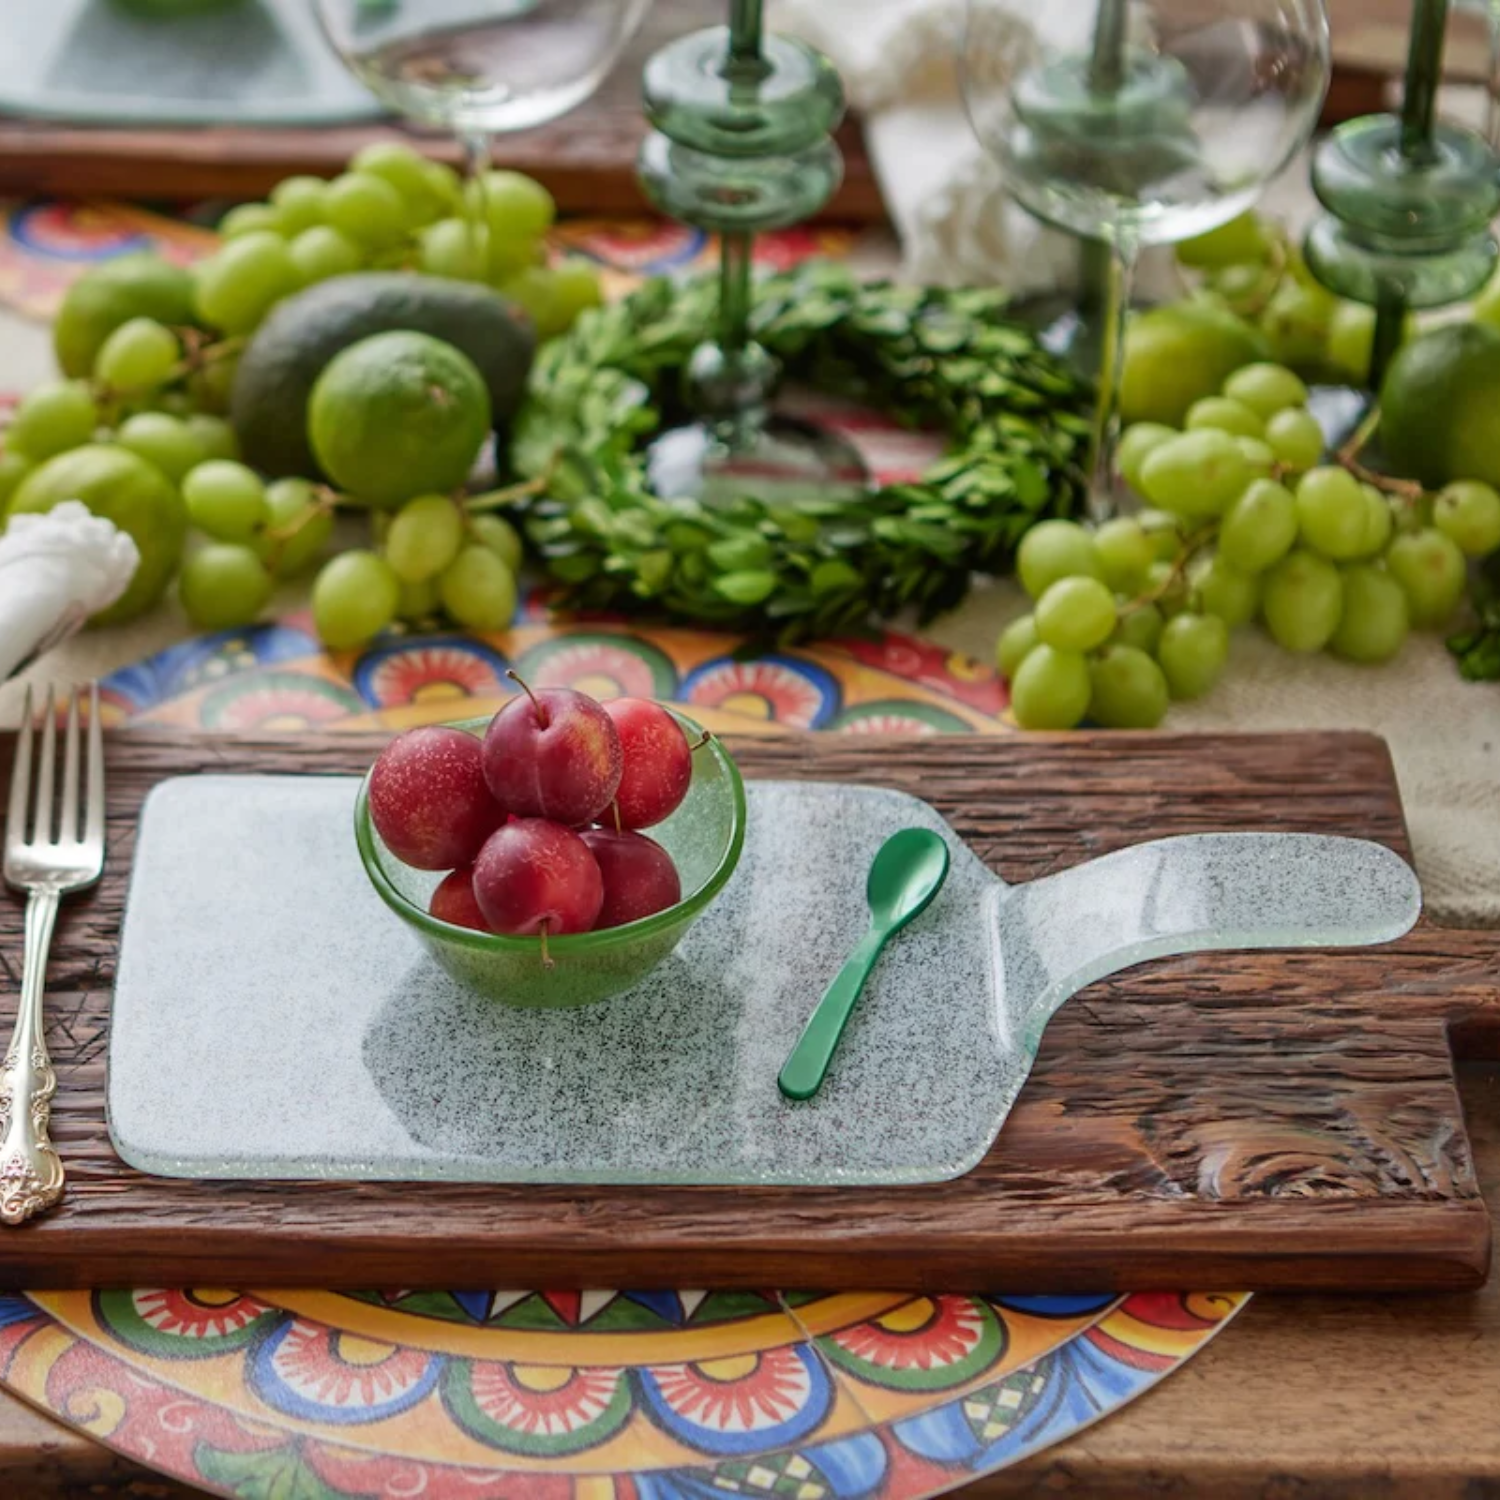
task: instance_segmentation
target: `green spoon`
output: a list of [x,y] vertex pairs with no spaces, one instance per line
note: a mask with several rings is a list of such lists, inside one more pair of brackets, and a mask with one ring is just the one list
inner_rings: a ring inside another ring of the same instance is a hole
[[912,828],[899,831],[883,843],[871,866],[867,882],[867,899],[871,912],[871,925],[817,1005],[779,1075],[779,1090],[789,1099],[806,1100],[818,1092],[855,1005],[886,943],[927,908],[946,880],[950,859],[948,846],[938,834],[926,829]]

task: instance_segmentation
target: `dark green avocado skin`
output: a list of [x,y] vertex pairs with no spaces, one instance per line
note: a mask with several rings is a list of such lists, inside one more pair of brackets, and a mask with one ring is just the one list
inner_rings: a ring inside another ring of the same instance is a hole
[[521,403],[536,346],[534,330],[526,315],[491,289],[467,282],[404,272],[370,272],[331,278],[279,303],[254,335],[239,363],[232,391],[230,415],[246,462],[272,476],[323,477],[307,440],[306,418],[309,395],[324,366],[344,348],[372,335],[395,330],[419,331],[454,345],[477,365],[489,389],[496,427],[503,429]]

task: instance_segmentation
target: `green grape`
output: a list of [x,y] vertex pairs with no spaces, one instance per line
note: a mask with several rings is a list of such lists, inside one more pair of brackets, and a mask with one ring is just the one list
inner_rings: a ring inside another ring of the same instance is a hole
[[1338,625],[1342,609],[1342,584],[1338,570],[1330,562],[1308,550],[1297,547],[1265,574],[1261,605],[1262,617],[1273,639],[1288,652],[1307,653],[1319,651],[1330,641]]
[[437,579],[433,578],[416,583],[403,582],[400,587],[400,597],[398,605],[398,618],[409,623],[420,623],[433,619],[441,612],[441,602]]
[[185,421],[178,417],[160,412],[142,412],[128,418],[117,430],[115,442],[153,464],[175,484],[179,483],[190,469],[204,461],[205,455],[200,441]]
[[356,271],[363,265],[363,254],[355,241],[328,225],[314,225],[298,234],[289,244],[289,253],[301,283],[307,285]]
[[243,545],[213,543],[187,557],[179,578],[179,598],[192,624],[203,629],[231,629],[251,624],[268,603],[274,587],[272,578],[252,549]]
[[1155,560],[1171,562],[1180,552],[1183,539],[1180,519],[1163,510],[1147,509],[1139,512],[1136,518],[1152,545]]
[[235,460],[239,459],[239,444],[233,427],[224,417],[208,413],[191,413],[184,418],[187,426],[197,440],[205,458]]
[[1189,430],[1213,429],[1252,438],[1260,438],[1265,432],[1264,420],[1250,407],[1230,398],[1222,396],[1210,396],[1199,399],[1189,407],[1184,426]]
[[143,409],[162,413],[184,419],[195,409],[191,392],[185,388],[157,393]]
[[116,328],[107,338],[96,356],[94,371],[96,377],[115,392],[147,394],[160,388],[171,379],[181,360],[181,349],[177,338],[170,329],[150,318],[133,318]]
[[1368,521],[1368,512],[1365,497],[1358,482],[1343,467],[1325,466],[1309,470],[1299,479],[1295,493],[1300,536],[1304,543],[1323,556],[1335,561],[1348,560],[1362,554]]
[[1188,519],[1199,520],[1221,515],[1244,490],[1252,478],[1251,468],[1230,434],[1213,428],[1183,433],[1150,452],[1142,468],[1142,484],[1147,498],[1156,506]]
[[1181,242],[1176,247],[1176,256],[1181,264],[1200,269],[1214,269],[1247,262],[1264,262],[1269,257],[1273,235],[1251,209],[1215,228]]
[[1394,520],[1391,504],[1383,494],[1372,485],[1360,484],[1361,492],[1364,499],[1365,519],[1362,548],[1358,555],[1362,558],[1369,558],[1381,555],[1388,545],[1394,528]]
[[302,573],[321,557],[332,534],[334,522],[331,512],[319,506],[316,487],[308,480],[294,477],[278,480],[265,487],[267,513],[263,529],[256,535],[255,544],[259,556],[276,578],[289,578]]
[[1500,494],[1490,485],[1478,481],[1462,480],[1448,484],[1437,495],[1433,509],[1433,525],[1457,545],[1467,557],[1483,557],[1500,547]]
[[1016,557],[1016,572],[1022,587],[1032,599],[1037,599],[1056,581],[1069,576],[1100,577],[1101,571],[1092,535],[1078,522],[1051,518],[1035,525],[1022,538]]
[[1241,435],[1235,438],[1235,442],[1246,462],[1253,478],[1257,479],[1270,477],[1275,467],[1276,461],[1275,456],[1268,444],[1259,439]]
[[1159,561],[1152,564],[1147,576],[1146,590],[1155,602],[1155,606],[1164,618],[1170,619],[1187,607],[1189,596],[1188,580],[1177,568],[1174,562]]
[[1091,719],[1107,728],[1148,729],[1157,727],[1165,716],[1169,700],[1168,684],[1162,669],[1147,651],[1128,644],[1112,643],[1090,662],[1091,695],[1088,712]]
[[1326,339],[1325,356],[1329,366],[1362,388],[1369,380],[1374,340],[1375,308],[1341,300],[1331,315]]
[[438,588],[444,610],[457,623],[471,630],[499,630],[510,624],[517,605],[516,578],[496,554],[480,544],[470,544],[462,549],[452,563],[439,577]]
[[1265,439],[1279,461],[1292,469],[1306,469],[1317,465],[1323,457],[1325,442],[1321,428],[1309,412],[1302,409],[1288,409],[1277,413],[1268,420]]
[[1216,556],[1209,565],[1201,569],[1192,581],[1202,613],[1221,619],[1231,629],[1248,623],[1255,618],[1259,605],[1259,587],[1256,577],[1239,573]]
[[552,268],[553,288],[558,307],[558,316],[564,320],[565,327],[570,327],[582,313],[591,308],[602,306],[604,302],[603,288],[598,268],[593,262],[579,258],[571,258],[563,261]]
[[1323,358],[1326,339],[1332,318],[1338,304],[1334,295],[1315,283],[1309,284],[1293,277],[1284,279],[1261,313],[1258,321],[1278,363],[1293,366],[1315,365]]
[[227,241],[247,234],[269,231],[279,233],[280,227],[279,215],[265,203],[243,203],[230,208],[224,215],[217,226],[220,237]]
[[[519,172],[491,170],[483,174],[482,198],[485,217],[496,237],[507,240],[522,239],[536,240],[550,229],[556,218],[556,205],[550,193],[541,184]],[[471,192],[478,185],[470,184]]]
[[422,154],[399,142],[375,142],[363,147],[353,158],[349,166],[354,172],[382,178],[400,193],[415,221],[426,223],[442,216],[452,207],[452,199],[428,171],[429,162]]
[[[489,227],[486,279],[498,287],[530,270],[546,268],[548,259],[545,242],[537,237],[501,233],[492,223]],[[554,285],[549,273],[548,284],[550,290]]]
[[1165,622],[1161,612],[1154,604],[1136,605],[1122,614],[1111,642],[1133,647],[1151,655],[1155,654]]
[[1285,409],[1305,407],[1309,394],[1306,385],[1294,372],[1280,365],[1262,362],[1242,367],[1234,372],[1225,383],[1222,393],[1256,412],[1264,421]]
[[1219,556],[1239,574],[1257,574],[1271,566],[1290,551],[1297,538],[1298,522],[1296,499],[1286,487],[1269,479],[1256,479],[1232,505],[1221,521],[1217,543]]
[[1137,422],[1127,427],[1121,436],[1115,455],[1117,469],[1131,489],[1139,492],[1141,488],[1141,470],[1147,456],[1163,443],[1179,435],[1177,429],[1155,422]]
[[1177,700],[1191,700],[1202,696],[1213,687],[1221,675],[1227,661],[1229,644],[1229,627],[1217,615],[1183,612],[1167,622],[1159,642],[1157,656],[1170,696]]
[[485,279],[488,254],[488,231],[482,226],[474,226],[461,218],[445,218],[429,226],[421,232],[418,255],[420,268],[427,274],[461,280],[476,281]]
[[195,307],[201,319],[230,335],[252,332],[276,302],[299,289],[301,282],[285,241],[277,234],[256,231],[226,243],[215,255],[196,264],[195,273]]
[[0,519],[4,516],[12,494],[34,466],[31,460],[19,451],[12,449],[0,450]]
[[1400,585],[1385,571],[1366,562],[1341,567],[1343,606],[1340,622],[1329,642],[1329,647],[1335,654],[1352,661],[1371,664],[1387,661],[1396,655],[1408,635],[1409,621],[1406,597]]
[[1266,263],[1245,263],[1225,266],[1210,272],[1205,279],[1205,285],[1233,310],[1238,311],[1239,305],[1253,301],[1258,302],[1270,276],[1275,274]]
[[517,305],[531,318],[539,341],[545,341],[565,331],[567,326],[566,314],[557,295],[553,272],[537,267],[532,267],[500,283],[497,288],[501,295]]
[[99,423],[98,407],[86,383],[78,381],[52,383],[38,387],[23,398],[16,408],[6,435],[7,451],[22,455],[28,462],[36,463],[90,442]]
[[1021,662],[1010,684],[1011,709],[1017,723],[1024,729],[1063,730],[1077,726],[1087,711],[1092,690],[1088,661],[1080,654],[1039,643]]
[[1036,604],[1035,623],[1039,641],[1063,651],[1086,652],[1106,642],[1115,627],[1118,616],[1114,597],[1108,586],[1096,578],[1071,577],[1056,581],[1044,592]]
[[464,202],[464,184],[458,173],[446,164],[428,159],[423,160],[423,174],[432,197],[439,205],[441,213],[456,213],[462,210]]
[[454,561],[464,541],[464,519],[460,508],[445,494],[426,494],[406,502],[391,520],[384,544],[385,558],[402,583],[420,582],[442,573]]
[[1129,595],[1139,591],[1147,570],[1156,557],[1153,541],[1135,518],[1117,517],[1103,523],[1094,533],[1094,547],[1100,573],[1105,583],[1116,592]]
[[522,564],[524,548],[522,538],[513,525],[502,517],[489,513],[481,513],[468,516],[468,526],[474,541],[495,553],[513,573],[518,574]]
[[334,650],[351,650],[366,644],[395,620],[400,602],[400,582],[387,563],[374,552],[357,548],[334,557],[320,570],[312,589],[312,605],[315,628],[324,645]]
[[265,490],[258,476],[245,465],[230,460],[212,460],[198,464],[182,481],[182,495],[191,523],[218,541],[247,543],[265,526],[269,513]]
[[1423,629],[1441,626],[1450,617],[1463,595],[1466,581],[1466,566],[1463,553],[1452,539],[1433,527],[1395,537],[1386,553],[1386,566],[1406,596],[1412,628]]
[[400,241],[409,229],[410,213],[401,193],[383,178],[360,172],[345,172],[326,186],[324,213],[327,223],[361,246],[376,250],[388,247]]
[[184,414],[196,409],[212,414],[222,415],[228,412],[240,355],[220,353],[218,357],[207,360],[188,376],[186,390],[189,399]]
[[998,639],[996,649],[996,666],[1001,676],[1008,681],[1012,681],[1023,658],[1039,643],[1034,616],[1028,612],[1012,621],[1002,632]]
[[294,175],[279,182],[270,192],[270,201],[275,211],[276,227],[287,237],[295,237],[324,222],[327,188],[326,180],[312,175]]

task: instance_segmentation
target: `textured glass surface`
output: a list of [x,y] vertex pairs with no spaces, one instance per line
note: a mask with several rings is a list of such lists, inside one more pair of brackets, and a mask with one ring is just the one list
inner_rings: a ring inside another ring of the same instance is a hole
[[[1140,959],[1204,947],[1371,942],[1397,937],[1417,916],[1417,883],[1402,860],[1374,844],[1308,836],[1213,835],[1144,845],[1019,888],[997,881],[928,805],[897,792],[806,783],[751,783],[746,844],[736,875],[670,958],[636,989],[588,1009],[525,1012],[475,996],[449,979],[372,891],[348,830],[358,783],[340,778],[192,777],[162,784],[144,810],[122,946],[110,1047],[109,1108],[117,1148],[131,1165],[170,1175],[581,1182],[888,1183],[941,1180],[968,1170],[989,1147],[1024,1080],[1045,1021],[1078,986]],[[817,1098],[793,1105],[779,1095],[775,1078],[809,1011],[867,924],[863,890],[869,860],[891,832],[924,825],[948,838],[954,859],[944,891],[883,956]]]

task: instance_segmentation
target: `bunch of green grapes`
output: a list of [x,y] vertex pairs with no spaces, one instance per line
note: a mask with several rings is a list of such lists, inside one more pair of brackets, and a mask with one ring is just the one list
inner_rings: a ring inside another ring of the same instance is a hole
[[1010,680],[1013,714],[1024,728],[1065,729],[1088,719],[1106,727],[1154,728],[1172,701],[1197,698],[1212,689],[1227,663],[1231,630],[1258,621],[1282,648],[1298,654],[1324,650],[1355,663],[1379,663],[1397,654],[1411,629],[1442,629],[1465,594],[1468,560],[1500,551],[1500,493],[1484,483],[1458,480],[1431,496],[1409,482],[1378,480],[1350,460],[1325,464],[1322,432],[1306,407],[1307,389],[1287,367],[1263,363],[1245,366],[1189,410],[1184,431],[1148,422],[1127,428],[1118,450],[1121,475],[1152,508],[1090,529],[1070,521],[1045,520],[1022,539],[1016,568],[1035,607],[1004,630],[996,650],[1000,671]]
[[1179,264],[1203,274],[1203,291],[1261,330],[1273,359],[1309,379],[1365,385],[1369,377],[1375,317],[1373,308],[1339,298],[1313,278],[1299,250],[1280,227],[1248,211],[1233,221],[1176,247]]
[[364,269],[413,269],[440,276],[488,283],[529,312],[542,340],[565,331],[581,311],[603,300],[597,271],[585,261],[571,261],[549,268],[545,238],[555,219],[555,203],[543,185],[516,171],[492,171],[466,188],[453,170],[397,143],[375,143],[356,153],[345,172],[330,180],[302,174],[282,180],[264,203],[246,203],[229,210],[220,225],[224,246],[196,267],[195,309],[206,324],[231,336],[250,334],[281,299],[314,283]]

